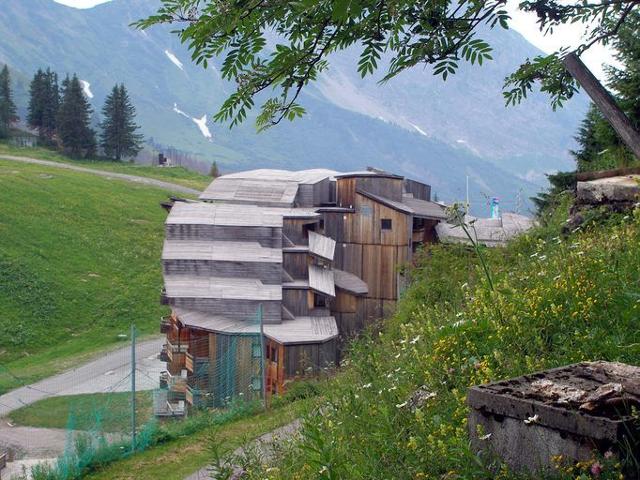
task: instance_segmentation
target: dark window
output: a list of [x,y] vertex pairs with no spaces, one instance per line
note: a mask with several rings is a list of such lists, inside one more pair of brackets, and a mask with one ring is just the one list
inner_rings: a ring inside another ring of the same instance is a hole
[[391,230],[392,228],[392,220],[390,219],[381,219],[381,229],[384,230]]

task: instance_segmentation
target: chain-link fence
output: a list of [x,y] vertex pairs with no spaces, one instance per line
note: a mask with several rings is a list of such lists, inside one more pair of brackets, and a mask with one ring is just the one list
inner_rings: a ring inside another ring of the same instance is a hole
[[[137,340],[134,326],[122,346],[82,365],[34,384],[27,385],[0,396],[0,479],[25,478],[54,480],[79,478],[97,466],[122,458],[166,440],[197,431],[212,423],[218,423],[253,412],[262,405],[264,397],[264,344],[258,313],[242,332],[228,333],[188,330],[165,332],[167,337]],[[7,464],[3,469],[3,455]],[[5,369],[3,374],[12,375]]]

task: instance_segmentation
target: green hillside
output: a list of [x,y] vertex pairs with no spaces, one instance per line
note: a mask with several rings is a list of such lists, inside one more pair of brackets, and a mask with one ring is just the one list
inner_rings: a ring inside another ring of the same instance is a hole
[[163,190],[61,169],[0,160],[0,311],[0,392],[70,366],[78,357],[115,344],[134,321],[143,334],[156,333],[159,318],[166,310],[158,304],[162,282],[160,261],[165,213],[158,205],[172,193]]
[[[485,250],[495,290],[491,291],[472,250],[462,247],[434,246],[413,273],[413,283],[398,306],[399,310],[381,333],[354,345],[347,370],[326,389],[328,403],[306,419],[302,444],[290,446],[271,470],[256,464],[248,469],[250,479],[468,479],[521,478],[485,458],[479,458],[470,451],[466,420],[468,409],[465,399],[468,386],[586,360],[618,360],[638,365],[640,358],[640,207],[632,214],[607,218],[564,237],[559,228],[568,216],[566,207],[557,211],[554,226],[540,229],[503,249]],[[578,468],[560,468],[553,478],[592,478],[587,461]],[[604,468],[600,479],[622,478],[613,461],[601,461]]]
[[173,183],[198,190],[202,190],[211,183],[211,178],[183,167],[161,168],[124,162],[107,161],[103,160],[71,159],[53,150],[41,147],[28,148],[11,146],[6,143],[0,142],[0,155],[28,157],[44,160],[76,165],[88,168],[113,172],[147,177]]

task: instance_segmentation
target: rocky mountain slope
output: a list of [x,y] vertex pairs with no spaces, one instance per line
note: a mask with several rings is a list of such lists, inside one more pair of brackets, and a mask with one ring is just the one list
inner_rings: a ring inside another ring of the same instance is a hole
[[224,171],[255,167],[305,168],[319,165],[340,170],[361,169],[370,164],[430,181],[441,200],[461,199],[464,195],[466,175],[470,177],[471,198],[481,214],[488,196],[499,196],[506,208],[516,208],[518,195],[523,201],[544,184],[544,172],[569,167],[572,136],[586,107],[585,98],[579,97],[560,112],[553,113],[543,96],[533,96],[525,105],[505,110],[500,89],[504,77],[522,59],[538,52],[515,31],[489,32],[486,37],[495,47],[495,61],[480,67],[464,68],[462,72],[445,83],[419,67],[380,87],[374,78],[360,79],[355,69],[355,50],[334,56],[332,68],[319,83],[309,89],[302,100],[309,113],[304,119],[257,134],[251,121],[233,130],[209,120],[231,89],[213,65],[207,71],[192,64],[188,50],[170,32],[170,27],[139,31],[130,27],[130,23],[153,12],[157,0],[116,0],[88,10],[73,9],[48,0],[22,0],[4,5],[0,12],[0,63],[6,62],[17,72],[19,104],[25,111],[27,80],[37,68],[49,66],[61,73],[77,72],[97,113],[114,82],[125,82],[137,107],[145,136],[160,144],[191,152],[209,161],[216,160]]

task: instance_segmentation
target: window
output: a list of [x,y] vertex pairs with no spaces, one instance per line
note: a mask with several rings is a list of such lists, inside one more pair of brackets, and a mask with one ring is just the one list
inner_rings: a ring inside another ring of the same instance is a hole
[[252,357],[255,358],[262,358],[262,344],[257,342],[252,343]]
[[381,229],[384,230],[391,230],[392,228],[392,220],[390,219],[381,219]]

